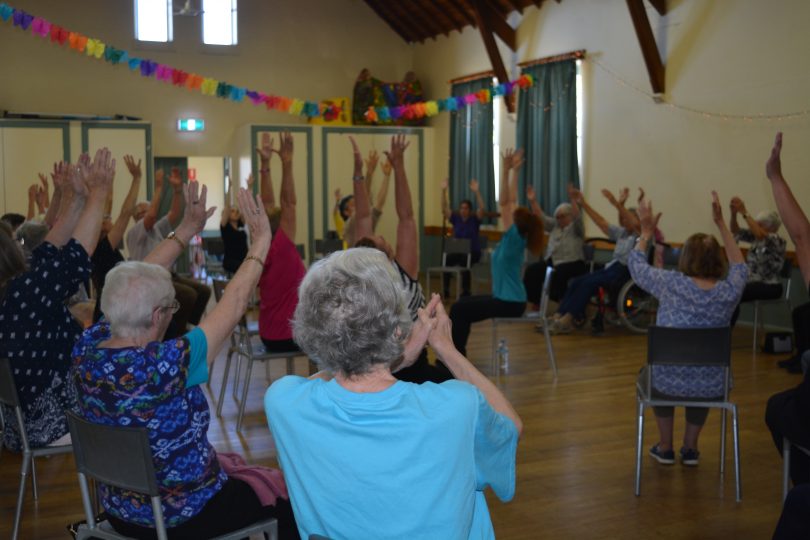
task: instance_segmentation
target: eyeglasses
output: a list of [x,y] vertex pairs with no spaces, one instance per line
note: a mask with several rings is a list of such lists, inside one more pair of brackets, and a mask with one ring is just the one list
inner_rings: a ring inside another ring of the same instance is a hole
[[170,310],[172,314],[176,313],[179,310],[180,306],[179,300],[174,299],[171,304],[164,306],[158,306],[154,309],[161,310]]

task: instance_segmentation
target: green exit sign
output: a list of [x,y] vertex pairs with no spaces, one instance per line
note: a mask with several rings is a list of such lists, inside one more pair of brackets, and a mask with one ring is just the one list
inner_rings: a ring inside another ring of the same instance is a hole
[[186,118],[188,119],[178,119],[177,124],[177,130],[184,132],[193,132],[204,131],[205,127],[205,123],[203,119]]

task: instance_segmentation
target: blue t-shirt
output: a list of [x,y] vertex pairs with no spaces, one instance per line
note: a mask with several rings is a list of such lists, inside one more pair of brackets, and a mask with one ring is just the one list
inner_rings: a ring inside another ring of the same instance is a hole
[[378,393],[354,393],[334,381],[287,376],[275,382],[265,394],[265,407],[302,539],[316,533],[337,539],[373,538],[377,539],[412,538],[473,539],[495,538],[483,491],[489,485],[500,499],[508,502],[514,494],[517,429],[511,420],[493,410],[476,387],[461,381],[417,385],[400,381]]
[[513,224],[502,237],[492,256],[491,265],[491,270],[493,287],[492,292],[496,299],[513,302],[526,302],[527,298],[525,287],[521,278],[522,267],[524,260],[524,253],[526,246],[526,239],[519,234],[517,227]]
[[[198,514],[227,481],[227,476],[220,468],[215,450],[207,439],[210,411],[204,394],[198,385],[208,380],[207,341],[202,329],[196,328],[179,338],[162,342],[151,342],[146,347],[98,348],[99,344],[110,338],[110,325],[103,320],[83,333],[74,348],[73,380],[77,387],[80,415],[88,421],[100,424],[147,428],[166,526],[175,527]],[[100,484],[101,501],[107,512],[117,518],[140,526],[155,527],[149,496]]]

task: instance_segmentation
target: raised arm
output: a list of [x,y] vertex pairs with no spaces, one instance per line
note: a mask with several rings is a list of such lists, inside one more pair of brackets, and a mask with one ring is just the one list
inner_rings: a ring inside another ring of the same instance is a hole
[[282,178],[279,197],[281,210],[280,227],[292,242],[295,243],[296,231],[296,206],[297,202],[295,190],[293,171],[293,162],[294,140],[291,132],[282,132],[280,135],[280,146],[279,155],[281,159],[282,169]]
[[476,179],[472,179],[469,186],[471,190],[475,197],[477,206],[476,212],[476,216],[480,222],[484,218],[485,210],[485,205],[482,197],[480,193],[480,188],[479,183]]
[[92,163],[87,159],[79,161],[78,174],[88,190],[87,201],[73,233],[73,238],[83,246],[88,255],[92,255],[99,240],[105,205],[112,186],[115,173],[115,159],[111,159],[111,153],[106,147],[98,150]]
[[568,182],[567,187],[567,192],[572,209],[572,217],[575,221],[581,217],[581,213],[580,206],[576,198],[579,196],[581,197],[581,193],[574,187],[573,183]]
[[[54,177],[55,191],[59,190],[61,199],[54,223],[46,237],[46,241],[57,247],[65,245],[72,235],[85,204],[88,194],[87,188],[82,181],[78,173],[78,167],[65,162],[59,162],[54,165]],[[82,154],[79,161],[90,158]]]
[[[199,327],[205,333],[208,344],[207,359],[209,363],[215,359],[224,343],[247,308],[249,299],[263,271],[263,263],[266,259],[272,236],[268,219],[260,200],[244,189],[240,189],[237,195],[241,215],[249,230],[251,243],[247,256],[228,284],[222,297],[207,316],[201,321]],[[201,220],[204,227],[205,220]]]
[[[391,164],[386,159],[382,166],[383,178],[375,201],[374,208],[381,213],[386,201],[389,187],[392,168]],[[370,191],[368,196],[371,196]]]
[[522,432],[523,426],[521,418],[503,393],[485,376],[476,369],[455,347],[452,340],[451,323],[441,302],[431,302],[430,306],[435,306],[435,313],[431,314],[435,319],[434,326],[429,335],[428,340],[436,355],[449,369],[455,378],[469,383],[477,387],[491,407],[497,412],[507,417],[515,424],[519,436]]
[[450,218],[452,214],[452,212],[449,200],[449,181],[446,177],[441,184],[442,189],[441,196],[442,211],[443,217],[446,220]]
[[193,181],[181,187],[181,193],[186,202],[182,220],[174,232],[174,236],[165,238],[145,257],[144,262],[157,264],[169,269],[187,246],[192,237],[202,231],[208,218],[213,214],[216,208],[206,209],[207,189],[204,185],[200,191],[198,182]]
[[805,284],[810,282],[810,223],[807,217],[797,202],[782,174],[781,163],[782,133],[778,131],[771,154],[766,164],[766,174],[771,183],[773,194],[780,216],[787,231],[796,248],[796,255]]
[[358,146],[353,136],[348,136],[353,150],[353,160],[354,166],[352,179],[355,208],[353,217],[355,230],[355,241],[373,234],[373,223],[369,198],[362,172],[363,160]]
[[536,199],[536,193],[534,188],[530,183],[526,189],[526,194],[529,205],[532,213],[537,216],[542,220],[544,216],[543,212]]
[[722,213],[719,197],[716,191],[712,191],[712,210],[713,220],[718,228],[721,236],[728,261],[732,264],[744,263],[743,255],[730,230],[725,223]]
[[767,237],[768,233],[754,218],[749,215],[744,203],[740,198],[735,196],[731,200],[730,204],[731,214],[730,223],[729,223],[732,234],[737,235],[741,230],[737,222],[737,214],[741,214],[747,225],[752,235],[757,239],[763,239]]
[[572,189],[571,192],[573,194],[574,200],[577,204],[591,219],[598,226],[605,236],[609,236],[610,232],[610,228],[607,220],[587,203],[580,190]]
[[261,199],[266,213],[269,214],[276,208],[275,198],[272,186],[270,171],[270,163],[273,152],[277,152],[273,147],[273,139],[269,133],[263,132],[261,146],[256,150],[259,155],[260,163],[259,175]]
[[167,215],[169,223],[174,227],[181,218],[183,198],[183,180],[178,167],[172,167],[170,174],[169,181],[172,191],[172,198],[170,208]]
[[154,189],[153,195],[146,213],[144,214],[143,221],[144,228],[148,231],[151,231],[157,221],[157,216],[162,196],[164,184],[164,178],[165,174],[162,169],[155,170]]
[[[502,227],[504,231],[508,230],[511,226],[513,222],[513,214],[516,207],[516,188],[513,189],[510,177],[513,169],[517,169],[522,162],[523,150],[506,149],[502,156],[503,169],[500,180],[499,199],[498,203],[500,208]],[[516,179],[516,176],[511,179]]]
[[36,184],[31,184],[28,189],[28,205],[26,219],[29,220],[33,219],[36,215],[36,200],[37,188]]
[[234,200],[235,194],[235,188],[236,182],[231,178],[229,182],[228,191],[225,196],[225,199],[223,209],[221,213],[220,227],[224,227],[228,224],[230,216],[231,206]]
[[620,194],[618,200],[610,190],[602,189],[601,192],[617,210],[619,215],[620,221],[629,224],[631,229],[636,233],[640,233],[640,223],[638,217],[632,212],[627,209],[625,205],[627,199],[629,195],[629,189],[627,187],[620,189]]
[[[60,189],[54,181],[54,192],[46,213],[44,219],[44,223],[50,228],[54,225],[61,201],[62,194]],[[45,175],[40,174],[40,179],[46,187],[45,188],[47,193],[47,187],[48,183]],[[52,173],[52,178],[56,171],[56,163],[54,166],[54,173]]]
[[409,275],[415,279],[418,275],[419,262],[418,253],[417,228],[415,222],[411,195],[404,163],[404,153],[410,143],[406,141],[404,133],[392,137],[390,150],[385,152],[394,169],[396,211],[398,216],[396,256],[396,260]]
[[373,179],[379,160],[379,156],[376,150],[370,150],[368,156],[365,160],[366,171],[365,175],[366,189],[370,200],[372,197],[372,189]]
[[132,155],[124,155],[124,161],[131,175],[131,182],[129,190],[124,200],[119,214],[113,226],[106,236],[111,246],[115,249],[120,244],[130,220],[134,212],[142,176],[141,163],[141,159],[136,164]]

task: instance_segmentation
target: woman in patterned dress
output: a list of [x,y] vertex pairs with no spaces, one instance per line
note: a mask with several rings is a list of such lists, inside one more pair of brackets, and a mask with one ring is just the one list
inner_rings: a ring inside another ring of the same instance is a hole
[[[238,195],[241,213],[251,231],[252,245],[242,265],[231,280],[221,300],[198,326],[183,336],[163,342],[163,337],[178,306],[168,269],[194,236],[200,232],[215,209],[205,209],[206,187],[198,194],[198,184],[194,182],[183,188],[187,206],[181,224],[141,262],[121,263],[107,274],[102,305],[105,318],[84,333],[74,347],[73,379],[76,385],[80,414],[91,423],[147,428],[169,538],[208,538],[236,530],[261,519],[277,516],[281,538],[296,538],[297,534],[283,479],[278,471],[267,470],[272,486],[262,499],[249,484],[226,474],[207,436],[211,413],[200,385],[208,380],[208,363],[212,361],[246,309],[249,296],[259,280],[272,235],[267,217],[258,202],[243,189]],[[115,530],[128,537],[154,538],[154,518],[148,496],[101,485],[101,501]]]
[[[34,249],[27,261],[19,244],[14,240],[9,228],[0,227],[0,356],[10,360],[29,444],[35,448],[50,445],[68,444],[70,440],[64,409],[76,409],[75,388],[69,380],[70,352],[82,329],[64,304],[90,276],[91,266],[90,258],[98,243],[104,207],[114,179],[115,165],[108,149],[98,150],[92,163],[86,154],[81,156],[77,166],[62,162],[55,166],[54,182],[58,207],[56,220],[42,243]],[[3,444],[13,450],[22,450],[22,444],[16,422],[8,422],[3,432]],[[5,418],[12,418],[14,414],[11,409],[3,408]]]
[[[719,244],[713,236],[700,233],[692,234],[684,244],[677,271],[659,269],[649,265],[646,254],[660,215],[654,217],[650,202],[640,201],[638,211],[641,227],[641,234],[635,250],[631,252],[628,262],[631,275],[639,286],[659,300],[656,325],[679,328],[718,327],[727,326],[745,286],[748,273],[742,254],[724,220],[717,193],[713,192],[713,219],[720,233],[725,251],[725,258]],[[712,398],[723,395],[723,368],[712,366],[653,366],[653,396],[665,398]],[[686,407],[686,426],[680,455],[683,465],[696,466],[699,460],[698,437],[708,414],[707,408]],[[673,444],[673,407],[654,407],[660,435],[660,441],[650,449],[650,455],[660,463],[668,465],[675,463]]]

